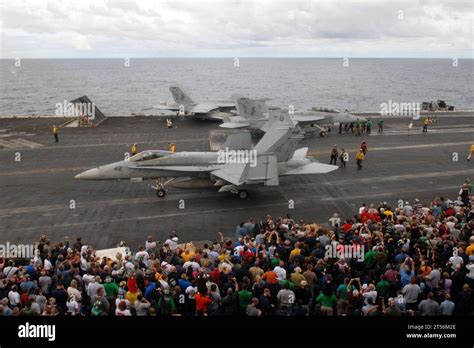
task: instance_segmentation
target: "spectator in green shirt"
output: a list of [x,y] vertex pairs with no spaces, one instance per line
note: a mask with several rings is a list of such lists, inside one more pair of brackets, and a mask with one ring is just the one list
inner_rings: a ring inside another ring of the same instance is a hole
[[333,307],[338,304],[337,303],[338,301],[336,296],[331,292],[331,294],[326,294],[323,292],[321,292],[318,297],[317,296],[316,302],[321,304],[321,311],[323,315],[332,316],[333,314]]
[[380,296],[386,299],[388,297],[390,288],[390,283],[386,280],[386,276],[384,275],[382,275],[380,276],[381,280],[377,283],[376,288],[376,289],[378,296]]
[[238,293],[239,308],[241,313],[245,313],[246,310],[248,305],[250,305],[252,300],[253,296],[252,292],[248,291],[248,286],[247,284],[243,284],[242,289]]

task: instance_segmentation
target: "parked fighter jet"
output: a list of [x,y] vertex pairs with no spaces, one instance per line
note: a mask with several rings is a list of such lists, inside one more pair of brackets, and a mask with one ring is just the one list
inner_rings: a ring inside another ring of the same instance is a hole
[[161,110],[173,111],[178,113],[178,115],[193,115],[202,119],[214,119],[221,120],[226,116],[231,116],[229,112],[236,109],[235,101],[231,100],[210,100],[194,101],[178,86],[170,86],[170,91],[174,100],[174,104],[154,106],[154,108]]
[[328,127],[337,123],[349,123],[366,120],[365,118],[348,113],[343,113],[334,109],[314,108],[310,110],[292,110],[277,108],[268,108],[264,100],[256,100],[246,97],[235,96],[236,100],[240,101],[237,105],[238,116],[230,117],[228,121],[221,124],[220,127],[225,128],[239,128],[248,127],[252,129],[258,129],[266,133],[269,126],[268,121],[270,114],[277,114],[289,113],[294,121],[299,125],[303,127],[308,126],[316,128],[321,136],[326,135],[329,130]]
[[105,165],[86,171],[75,176],[78,180],[115,180],[126,179],[135,180],[152,179],[156,180],[157,197],[164,197],[166,193],[166,186],[178,178],[188,177],[193,178],[209,178],[214,182],[214,186],[220,186],[219,192],[229,192],[236,193],[242,199],[248,198],[247,186],[254,184],[262,184],[266,186],[279,186],[279,176],[328,173],[339,168],[335,166],[316,162],[306,156],[308,148],[295,149],[303,136],[302,131],[287,114],[272,115],[268,121],[270,125],[269,129],[252,150],[231,150],[227,148],[216,152],[171,152],[159,150],[144,151],[126,160]]

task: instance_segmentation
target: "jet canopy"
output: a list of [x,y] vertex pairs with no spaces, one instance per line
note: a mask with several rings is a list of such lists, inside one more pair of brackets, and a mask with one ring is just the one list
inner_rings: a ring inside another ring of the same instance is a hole
[[134,162],[138,162],[145,161],[158,158],[163,157],[172,153],[173,152],[162,150],[147,150],[139,153],[129,158],[129,161]]

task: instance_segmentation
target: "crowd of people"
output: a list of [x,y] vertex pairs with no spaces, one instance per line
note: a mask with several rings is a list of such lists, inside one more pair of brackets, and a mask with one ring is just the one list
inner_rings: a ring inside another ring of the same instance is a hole
[[469,196],[470,182],[466,181],[455,201],[440,196],[424,206],[418,199],[392,207],[386,203],[362,205],[353,217],[342,219],[336,212],[324,226],[286,216],[274,218],[268,214],[262,221],[249,220],[237,226],[234,238],[225,238],[221,232],[216,240],[201,245],[181,244],[175,231],[161,244],[150,235],[136,253],[99,258],[93,249],[79,238],[74,243],[67,240],[54,244],[44,235],[38,240],[36,256],[21,266],[19,260],[0,259],[0,316],[63,316],[89,315],[94,316],[193,316],[197,315],[220,316],[353,316],[472,315],[474,310],[474,210]]
[[[373,125],[373,121],[369,118],[364,118],[353,122],[343,123],[339,123],[339,134],[344,134],[342,133],[348,134],[350,133],[359,136],[363,134],[371,134]],[[377,128],[378,126],[377,133],[383,133],[384,119],[382,118],[377,121]]]

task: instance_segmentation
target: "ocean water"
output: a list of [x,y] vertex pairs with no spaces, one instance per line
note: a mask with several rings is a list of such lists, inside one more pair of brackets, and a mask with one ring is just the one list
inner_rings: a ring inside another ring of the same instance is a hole
[[241,94],[261,98],[271,98],[270,104],[276,106],[303,108],[322,106],[354,111],[380,111],[380,104],[390,101],[399,103],[428,101],[440,99],[460,110],[474,109],[474,59],[458,60],[458,66],[453,66],[452,59],[350,59],[345,67],[343,59],[273,58],[240,58],[237,67],[233,58],[199,59],[131,59],[128,67],[123,59],[82,59],[20,60],[20,66],[15,66],[15,60],[0,60],[0,116],[25,115],[54,115],[56,103],[86,95],[108,116],[121,116],[135,113],[158,114],[152,107],[164,101],[173,102],[168,87],[176,83],[183,87],[193,99],[221,99],[230,98],[232,94]]

